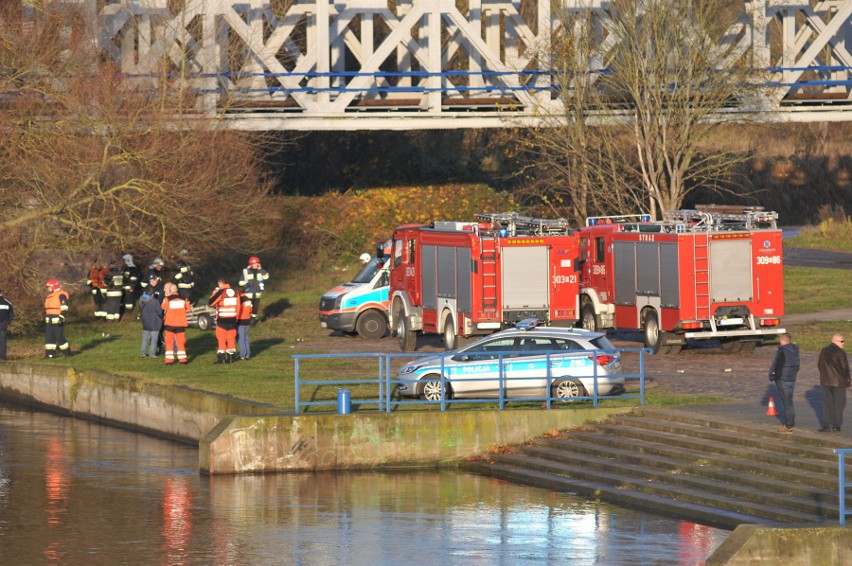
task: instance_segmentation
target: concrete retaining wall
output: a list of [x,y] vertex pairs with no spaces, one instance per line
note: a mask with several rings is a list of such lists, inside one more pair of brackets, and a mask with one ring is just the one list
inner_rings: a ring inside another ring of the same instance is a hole
[[737,527],[706,561],[706,566],[751,566],[759,564],[786,565],[800,565],[804,566],[852,564],[852,529],[841,527],[807,527],[775,528],[752,525],[742,525]]
[[87,418],[176,440],[195,444],[226,416],[236,414],[248,415],[282,413],[274,407],[258,404],[179,386],[171,386],[149,383],[139,379],[93,371],[78,372],[72,368],[59,366],[0,362],[0,398],[78,417]]
[[61,366],[0,362],[0,398],[78,417],[87,418],[184,442],[199,443],[199,468],[209,474],[404,467],[434,467],[486,452],[491,445],[516,444],[558,428],[566,428],[601,419],[615,412],[626,412],[630,408],[602,409],[567,407],[549,410],[473,411],[455,410],[447,412],[417,411],[393,413],[358,413],[342,415],[296,416],[267,405],[257,404],[184,387],[153,384],[140,379],[91,371],[80,372]]
[[547,410],[416,412],[310,416],[245,417],[237,416],[226,418],[200,442],[200,467],[202,471],[215,474],[306,470],[423,467],[457,462],[466,457],[484,454],[492,445],[517,444],[555,429],[579,426],[589,421],[602,419],[615,412],[627,412],[630,408],[600,409],[571,407]]

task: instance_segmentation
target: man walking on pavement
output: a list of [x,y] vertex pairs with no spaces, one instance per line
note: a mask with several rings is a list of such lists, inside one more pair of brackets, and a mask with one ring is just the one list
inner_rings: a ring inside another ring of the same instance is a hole
[[789,333],[783,333],[780,338],[780,344],[769,370],[769,380],[775,384],[779,391],[781,403],[784,411],[784,424],[779,430],[785,433],[792,433],[795,426],[795,411],[793,403],[793,394],[796,380],[800,365],[799,347],[793,344]]
[[841,430],[846,400],[846,389],[852,385],[852,377],[847,356],[844,350],[845,340],[842,334],[834,334],[831,343],[820,351],[818,362],[818,367],[823,399],[823,411],[821,427],[818,432],[837,432]]
[[7,333],[8,327],[14,318],[14,310],[12,305],[5,297],[3,289],[0,289],[0,360],[6,360],[7,348]]

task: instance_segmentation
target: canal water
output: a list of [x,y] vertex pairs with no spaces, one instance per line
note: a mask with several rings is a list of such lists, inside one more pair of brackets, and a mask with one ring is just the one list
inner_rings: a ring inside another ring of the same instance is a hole
[[371,566],[565,564],[577,565],[702,564],[729,532],[589,501],[578,497],[515,485],[470,474],[445,472],[395,473],[283,474],[209,478],[198,474],[196,448],[83,421],[0,403],[0,563],[7,565],[67,564],[78,565],[151,564],[174,565],[367,565]]

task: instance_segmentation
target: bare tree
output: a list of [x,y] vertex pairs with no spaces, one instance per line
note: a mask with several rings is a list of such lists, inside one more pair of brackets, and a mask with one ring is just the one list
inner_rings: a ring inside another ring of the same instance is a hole
[[41,255],[74,255],[104,250],[118,255],[120,250],[175,258],[180,248],[188,248],[195,257],[228,250],[257,251],[269,185],[262,172],[256,138],[219,128],[214,119],[189,115],[194,105],[193,94],[172,84],[164,72],[157,88],[138,90],[97,48],[90,21],[66,6],[62,11],[39,13],[37,18],[24,22],[15,9],[0,15],[0,190],[0,244],[15,272],[4,271],[2,284],[25,289],[34,271],[45,271],[49,267],[33,260]]
[[[602,11],[578,10],[562,15],[549,47],[562,104],[556,111],[544,106],[541,111],[544,128],[537,128],[532,135],[539,163],[572,185],[567,191],[574,210],[604,206],[616,210],[638,206],[656,216],[659,210],[680,208],[689,191],[701,187],[725,190],[731,168],[749,158],[747,153],[732,151],[710,139],[719,126],[744,121],[728,108],[752,99],[765,79],[749,65],[749,59],[734,49],[735,42],[720,42],[730,22],[720,4],[710,0],[611,0]],[[624,194],[612,195],[613,188]]]

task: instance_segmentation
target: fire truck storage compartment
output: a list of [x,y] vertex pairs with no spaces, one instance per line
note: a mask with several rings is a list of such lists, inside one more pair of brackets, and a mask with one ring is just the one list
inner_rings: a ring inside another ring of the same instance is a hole
[[752,239],[727,239],[723,240],[710,240],[710,266],[711,298],[713,302],[738,302],[749,301],[753,300],[752,283]]
[[422,304],[424,309],[433,310],[438,308],[439,298],[452,299],[456,301],[456,307],[459,312],[471,312],[471,275],[470,270],[471,262],[470,249],[444,246],[423,245],[421,249],[422,283]]
[[548,250],[547,246],[513,247],[506,246],[502,248],[502,268],[503,310],[528,309],[547,309],[549,304],[549,281]]
[[633,242],[615,241],[614,245],[615,303],[622,306],[635,306],[637,296],[659,296],[661,307],[679,307],[679,281],[677,247],[676,243]]

